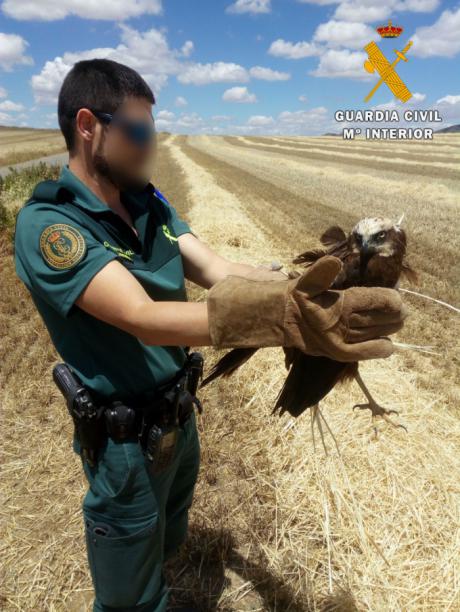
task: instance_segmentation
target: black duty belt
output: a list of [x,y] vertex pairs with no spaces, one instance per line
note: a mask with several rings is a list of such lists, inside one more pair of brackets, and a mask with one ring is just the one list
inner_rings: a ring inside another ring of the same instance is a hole
[[185,424],[196,406],[201,414],[202,408],[200,401],[195,395],[203,372],[203,358],[200,352],[187,353],[187,359],[183,366],[172,379],[155,388],[148,400],[145,395],[132,398],[128,401],[115,400],[108,403],[95,402],[79,378],[66,363],[57,364],[53,370],[53,379],[67,400],[67,407],[74,421],[75,431],[82,450],[82,459],[87,461],[90,465],[95,465],[97,458],[97,452],[108,436],[117,441],[122,441],[136,434],[145,454],[150,455],[149,450],[152,446],[152,440],[161,439],[160,432],[170,432]]

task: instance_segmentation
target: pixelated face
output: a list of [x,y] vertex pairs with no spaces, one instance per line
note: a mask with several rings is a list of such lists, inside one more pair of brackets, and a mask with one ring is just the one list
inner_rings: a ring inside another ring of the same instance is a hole
[[394,252],[392,241],[392,232],[400,230],[390,219],[381,217],[375,217],[373,218],[365,218],[358,222],[353,229],[351,235],[352,250],[361,254],[378,254],[382,256],[391,256]]
[[[146,187],[151,178],[157,151],[157,139],[152,112],[152,105],[148,100],[141,98],[127,98],[114,114],[115,119],[107,125],[102,123],[99,126],[99,138],[95,140],[93,161],[96,169],[110,180],[122,191],[139,191]],[[151,139],[145,143],[135,137],[146,128],[153,130]]]

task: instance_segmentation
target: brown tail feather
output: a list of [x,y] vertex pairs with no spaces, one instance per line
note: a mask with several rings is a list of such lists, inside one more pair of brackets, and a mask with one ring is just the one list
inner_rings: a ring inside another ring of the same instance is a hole
[[206,378],[201,381],[200,388],[204,386],[219,376],[228,377],[238,368],[250,359],[254,353],[259,349],[257,348],[237,348],[230,351],[223,356],[211,369]]

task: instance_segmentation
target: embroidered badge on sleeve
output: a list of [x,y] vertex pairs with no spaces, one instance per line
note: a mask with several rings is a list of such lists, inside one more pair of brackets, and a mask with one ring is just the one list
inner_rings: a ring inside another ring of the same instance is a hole
[[84,256],[86,252],[86,243],[84,238],[78,229],[67,224],[53,224],[46,227],[42,232],[40,236],[40,248],[43,258],[49,266],[55,269],[66,269],[75,266]]

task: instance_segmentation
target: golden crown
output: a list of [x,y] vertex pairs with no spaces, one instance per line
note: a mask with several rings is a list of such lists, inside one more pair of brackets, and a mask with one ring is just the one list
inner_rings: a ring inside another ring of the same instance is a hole
[[393,26],[390,19],[387,26],[380,26],[376,28],[376,30],[382,38],[395,38],[400,36],[403,31],[403,28],[398,26]]
[[58,239],[59,239],[61,234],[60,231],[56,231],[52,233],[51,233],[48,238],[49,242],[54,242]]

